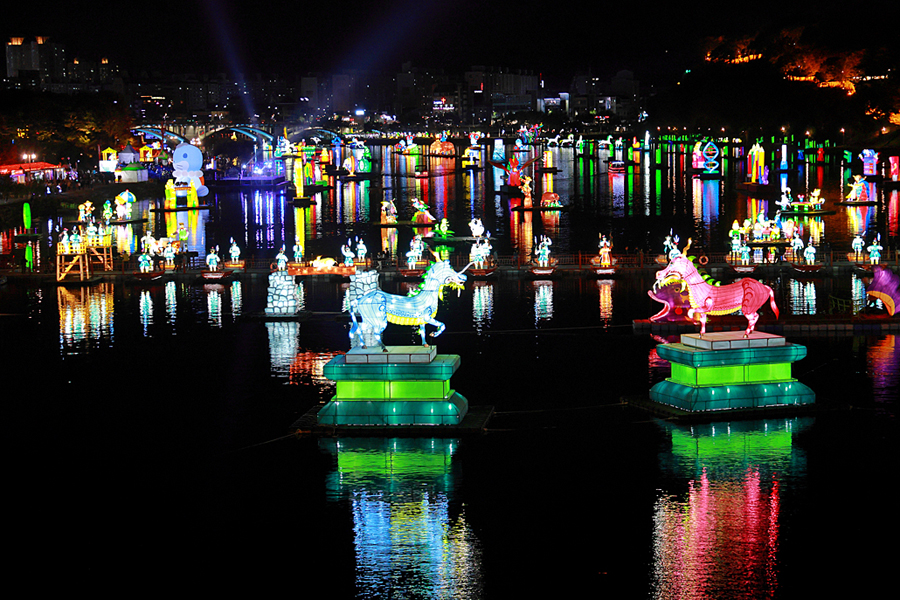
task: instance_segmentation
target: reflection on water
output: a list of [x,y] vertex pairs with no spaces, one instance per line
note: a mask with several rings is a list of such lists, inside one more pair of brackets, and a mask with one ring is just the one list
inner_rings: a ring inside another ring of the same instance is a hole
[[324,378],[324,366],[333,358],[343,352],[335,351],[298,351],[294,357],[289,367],[290,384],[299,385],[314,385],[319,391],[320,397],[329,401],[334,394],[336,385],[334,381]]
[[[235,319],[240,316],[242,312],[243,305],[242,286],[240,281],[236,280],[230,285],[232,309],[232,315]],[[302,284],[299,285],[302,289]]]
[[222,327],[222,295],[225,287],[220,284],[205,284],[203,287],[206,293],[208,317],[210,323],[220,328]]
[[288,376],[297,353],[300,323],[292,321],[267,321],[265,324],[268,335],[269,345],[269,352],[271,368],[273,373]]
[[884,412],[889,415],[894,413],[897,400],[900,395],[900,371],[898,367],[900,363],[900,346],[898,346],[896,335],[886,335],[878,340],[871,340],[868,346],[866,356],[869,375],[873,381],[873,393],[876,404],[876,410]]
[[320,448],[333,456],[336,464],[326,483],[329,500],[335,502],[349,502],[353,523],[357,595],[363,598],[482,598],[481,547],[466,519],[463,507],[454,503],[453,496],[458,475],[453,468],[453,455],[459,442],[453,439],[345,439],[319,440]]
[[534,303],[535,325],[544,320],[550,320],[553,316],[553,281],[539,280],[534,282]]
[[814,282],[790,279],[788,293],[789,314],[798,315],[814,315],[817,313],[816,304],[816,287]]
[[93,346],[97,346],[101,340],[111,341],[113,336],[113,283],[105,282],[94,285],[69,288],[62,286],[57,286],[57,294],[59,310],[59,321],[60,349],[63,355],[73,352],[81,352]]
[[176,283],[173,281],[167,281],[165,288],[165,298],[167,322],[170,325],[174,325],[177,312],[176,309],[177,305],[176,292]]
[[610,325],[613,317],[613,290],[615,285],[615,281],[611,279],[598,279],[596,282],[599,292],[599,302],[600,316],[606,326]]
[[489,282],[474,282],[472,288],[473,316],[473,324],[477,333],[480,335],[483,330],[490,328],[491,323],[493,316],[494,290],[494,284]]
[[664,424],[671,437],[672,450],[659,456],[661,469],[676,480],[687,479],[687,491],[663,490],[654,507],[652,587],[654,598],[773,598],[778,588],[779,515],[782,509],[781,486],[786,477],[805,475],[806,467],[805,453],[792,446],[792,435],[810,426],[812,419],[794,419],[723,423],[685,428]]
[[143,329],[143,334],[146,338],[149,326],[153,321],[153,304],[151,295],[149,290],[143,289],[140,293],[140,319]]
[[865,307],[867,301],[866,286],[864,281],[853,272],[851,275],[851,292],[852,310],[853,314],[857,313]]

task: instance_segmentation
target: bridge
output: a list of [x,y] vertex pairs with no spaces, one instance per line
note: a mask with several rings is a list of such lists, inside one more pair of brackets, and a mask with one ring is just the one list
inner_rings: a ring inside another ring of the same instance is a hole
[[236,132],[256,142],[265,142],[274,145],[278,137],[282,136],[286,130],[288,139],[293,144],[303,138],[313,136],[325,139],[330,142],[335,139],[344,140],[345,136],[341,133],[323,128],[304,125],[289,127],[270,124],[226,124],[215,122],[209,123],[176,124],[172,123],[147,123],[135,127],[131,130],[148,138],[166,140],[175,144],[197,140],[202,145],[203,141],[207,136],[224,132]]

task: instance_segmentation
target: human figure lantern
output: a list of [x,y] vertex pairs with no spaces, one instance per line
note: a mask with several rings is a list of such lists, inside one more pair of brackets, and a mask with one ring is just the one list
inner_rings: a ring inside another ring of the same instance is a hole
[[366,263],[367,247],[362,239],[357,238],[356,249],[356,254],[357,260],[364,264]]
[[209,253],[206,258],[206,263],[210,271],[217,271],[220,260],[220,258],[217,253],[219,247],[214,247],[216,248],[211,249]]
[[285,271],[287,267],[288,258],[285,252],[285,248],[283,245],[276,256],[276,269],[279,271]]
[[115,210],[118,220],[126,220],[131,218],[131,214],[132,206],[135,200],[134,194],[127,190],[115,196],[115,203],[116,205]]
[[351,246],[351,242],[348,238],[348,243],[341,246],[341,252],[344,258],[343,262],[344,266],[353,266],[355,257],[354,253]]
[[450,286],[459,290],[463,289],[466,278],[464,271],[456,272],[450,265],[449,261],[444,260],[434,264],[426,272],[423,285],[415,294],[408,296],[390,294],[378,289],[360,294],[352,287],[356,284],[352,281],[348,294],[350,298],[349,307],[352,323],[349,335],[352,340],[357,339],[362,347],[366,348],[365,335],[373,336],[384,352],[388,351],[382,339],[382,335],[388,323],[417,326],[423,345],[427,347],[425,325],[430,324],[438,329],[430,335],[437,338],[445,329],[445,324],[434,319],[443,286]]
[[152,268],[152,258],[149,253],[145,252],[139,256],[139,268],[142,273],[147,273],[151,272]]
[[484,269],[492,250],[492,246],[487,238],[479,238],[476,242],[472,244],[470,252],[470,260],[475,269]]
[[600,240],[598,244],[600,261],[600,266],[605,267],[609,267],[612,265],[611,258],[611,250],[612,246],[610,241],[605,237],[607,236],[601,234]]
[[731,245],[731,252],[733,257],[737,257],[740,252],[741,245],[742,241],[742,235],[740,230],[740,226],[737,220],[734,220],[730,233]]
[[171,243],[167,244],[163,251],[163,254],[165,261],[166,266],[170,268],[174,267],[174,263],[175,253],[174,247]]
[[425,247],[421,234],[417,234],[410,243],[410,251],[406,253],[408,269],[412,270],[416,268],[417,263],[421,260]]
[[232,264],[233,263],[237,263],[240,257],[241,252],[239,247],[236,243],[232,237],[231,241],[231,245],[229,251]]
[[294,261],[298,263],[302,262],[303,256],[303,248],[299,241],[299,237],[295,237],[295,243],[292,250],[293,250]]
[[864,246],[864,240],[861,235],[857,234],[854,238],[851,244],[856,259],[859,260],[862,254]]
[[550,247],[552,244],[552,240],[543,234],[540,239],[535,238],[535,248],[534,253],[536,262],[539,267],[549,267],[550,261],[549,257],[550,253]]
[[716,316],[730,314],[740,311],[748,319],[748,326],[745,332],[745,338],[752,333],[759,318],[758,310],[768,301],[777,318],[780,313],[775,303],[773,290],[768,286],[752,278],[744,278],[732,284],[719,286],[710,284],[697,270],[690,258],[682,254],[672,259],[667,267],[657,273],[653,288],[654,292],[663,286],[673,283],[679,283],[689,291],[691,309],[688,312],[689,318],[700,320],[701,326],[700,336],[705,334],[706,322],[708,315]]
[[806,260],[807,264],[811,265],[815,263],[816,257],[816,249],[813,243],[812,237],[811,236],[809,242],[803,252],[804,259]]
[[872,244],[867,248],[869,255],[870,263],[873,265],[879,264],[881,255],[881,251],[883,248],[880,244],[880,234],[877,234],[876,239],[874,239]]
[[749,265],[750,259],[750,248],[747,244],[746,241],[742,241],[740,248],[740,258],[741,264],[745,266]]
[[93,205],[91,201],[86,201],[78,206],[79,214],[79,221],[83,222],[87,222],[93,219],[92,213],[93,209]]
[[853,175],[854,180],[848,183],[850,189],[846,197],[847,200],[852,201],[866,201],[866,196],[865,183],[860,175]]

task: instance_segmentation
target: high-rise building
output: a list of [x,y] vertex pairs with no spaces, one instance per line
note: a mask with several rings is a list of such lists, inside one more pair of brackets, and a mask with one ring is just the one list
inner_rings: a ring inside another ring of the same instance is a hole
[[67,76],[67,69],[64,45],[51,43],[48,38],[39,36],[32,41],[25,43],[24,38],[12,37],[6,46],[6,77],[11,78],[19,78],[24,74],[20,71],[31,71],[37,73],[37,78],[43,86],[53,81],[64,81]]

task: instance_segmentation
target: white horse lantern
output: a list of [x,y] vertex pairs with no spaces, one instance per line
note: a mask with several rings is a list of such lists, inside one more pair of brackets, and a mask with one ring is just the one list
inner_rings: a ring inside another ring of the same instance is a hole
[[[418,292],[410,296],[393,295],[377,289],[360,294],[355,289],[353,280],[349,291],[349,310],[352,321],[350,333],[351,343],[356,337],[362,348],[366,348],[365,334],[372,335],[384,352],[388,352],[381,338],[388,322],[403,325],[417,325],[422,341],[422,345],[427,347],[425,336],[425,324],[433,325],[438,329],[430,335],[436,337],[444,331],[445,325],[434,318],[443,286],[448,285],[461,291],[467,278],[463,273],[466,269],[457,273],[446,260],[433,264],[425,274],[425,280]],[[357,320],[357,314],[362,318],[362,322]]]

